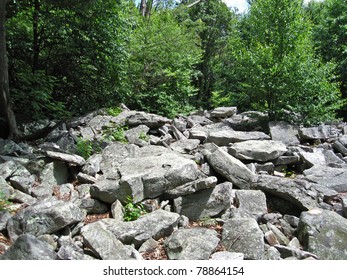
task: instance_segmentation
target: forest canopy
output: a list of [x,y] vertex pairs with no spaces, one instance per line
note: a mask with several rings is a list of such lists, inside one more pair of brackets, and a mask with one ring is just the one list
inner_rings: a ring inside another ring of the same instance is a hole
[[307,125],[335,119],[346,114],[347,72],[347,2],[343,0],[310,1],[306,6],[302,0],[252,0],[246,14],[231,9],[221,0],[184,0],[180,1],[164,0],[143,0],[139,1],[119,0],[79,0],[73,1],[35,0],[11,1],[1,0],[2,20],[6,27],[2,32],[1,63],[9,66],[1,74],[1,99],[0,126],[6,126],[10,118],[7,109],[11,108],[19,123],[46,118],[59,119],[79,115],[101,108],[113,108],[123,103],[132,109],[144,110],[172,117],[200,109],[208,109],[214,106],[237,106],[241,111],[256,110],[267,112],[272,120],[288,120]]

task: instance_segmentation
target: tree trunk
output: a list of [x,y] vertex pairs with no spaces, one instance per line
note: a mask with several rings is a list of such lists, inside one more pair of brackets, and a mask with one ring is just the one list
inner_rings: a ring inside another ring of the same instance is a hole
[[6,34],[5,30],[6,12],[6,4],[9,0],[0,0],[0,138],[7,138],[16,139],[19,135],[16,123],[15,116],[11,108],[10,103],[9,83],[8,70],[8,65],[6,47]]
[[141,0],[140,8],[140,12],[142,16],[145,16],[146,12],[146,0]]

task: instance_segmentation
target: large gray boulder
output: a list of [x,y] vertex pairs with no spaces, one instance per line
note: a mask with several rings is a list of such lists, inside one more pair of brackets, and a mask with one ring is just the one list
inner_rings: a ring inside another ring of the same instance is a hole
[[144,112],[134,111],[129,111],[128,113],[127,111],[126,121],[126,125],[130,126],[131,127],[135,126],[144,125],[148,126],[150,128],[158,128],[168,123],[171,123],[171,120],[167,118],[154,114]]
[[82,166],[85,164],[85,159],[82,157],[78,155],[69,154],[51,151],[47,151],[46,153],[48,157],[53,159],[68,163],[69,165],[73,165]]
[[286,145],[279,141],[273,141],[269,140],[265,141],[251,140],[233,144],[229,148],[228,152],[233,156],[241,160],[247,160],[263,162],[274,160],[278,158],[287,152]]
[[233,218],[229,219],[224,223],[222,237],[222,243],[227,250],[231,252],[243,253],[245,259],[250,259],[257,260],[261,259],[265,251],[264,235],[258,225],[257,221],[252,218]]
[[242,189],[250,189],[253,179],[254,181],[255,176],[247,167],[247,166],[240,161],[221,149],[215,145],[210,143],[204,146],[205,150],[203,151],[206,158],[209,163],[215,171],[224,177],[231,182],[236,186]]
[[134,197],[135,201],[140,201],[146,198],[154,198],[160,196],[166,191],[198,179],[201,174],[198,169],[196,163],[192,160],[184,158],[174,153],[167,153],[157,156],[150,156],[139,158],[128,158],[122,163],[118,169],[120,176],[121,176],[119,184],[121,188],[130,188],[136,195]]
[[219,107],[214,109],[210,112],[210,116],[214,118],[223,118],[230,117],[236,114],[237,112],[237,107]]
[[321,186],[316,184],[311,183],[305,180],[299,179],[294,179],[284,178],[266,175],[261,175],[255,183],[252,188],[261,190],[273,196],[278,197],[293,204],[298,210],[303,211],[315,208],[320,206],[323,201],[325,197],[333,197],[337,195],[336,191],[332,191]]
[[236,190],[235,193],[235,197],[234,204],[238,209],[247,213],[254,218],[257,219],[262,215],[267,213],[267,208],[266,197],[264,193],[262,191],[258,190]]
[[37,236],[54,233],[65,227],[83,221],[86,215],[87,214],[74,204],[70,202],[56,200],[54,197],[45,199],[20,211],[8,221],[7,228],[11,240],[14,241],[22,234],[27,233]]
[[269,123],[270,134],[273,141],[280,141],[287,145],[296,145],[300,144],[300,142],[298,138],[298,133],[299,127],[295,125],[293,125],[283,121],[274,121]]
[[299,131],[299,135],[301,139],[306,140],[325,140],[330,138],[334,138],[338,136],[338,132],[335,127],[328,125],[323,125],[316,127],[300,128]]
[[330,189],[340,192],[347,192],[347,168],[334,168],[326,166],[315,166],[311,168],[304,171],[305,178],[310,181],[324,186]]
[[163,237],[169,236],[177,227],[180,219],[180,214],[168,212],[160,209],[143,216],[137,220],[128,222],[123,222],[112,219],[104,219],[100,221],[96,222],[91,225],[96,226],[100,226],[105,229],[109,231],[119,240],[124,244],[134,244],[137,249],[146,241],[151,238],[157,240]]
[[19,236],[13,245],[1,256],[0,255],[0,260],[56,260],[56,254],[53,249],[50,245],[40,240],[36,237],[30,234],[24,234]]
[[122,244],[111,232],[100,225],[100,223],[95,223],[84,226],[81,231],[81,235],[83,236],[84,242],[87,247],[91,249],[95,256],[103,260],[124,260],[137,259],[133,252],[130,248]]
[[134,197],[137,203],[138,198],[143,198],[143,188],[141,187],[137,189],[135,188],[130,189],[130,186],[120,185],[118,180],[104,179],[105,180],[100,180],[94,183],[90,188],[90,196],[103,202],[110,204],[114,203],[117,199],[123,202],[126,202],[128,197]]
[[224,182],[226,183],[218,184],[214,189],[209,189],[201,190],[193,194],[188,195],[177,198],[174,201],[174,208],[176,212],[187,217],[191,220],[195,221],[207,217],[214,217],[220,214],[224,211],[228,209],[232,203],[233,198],[232,191],[232,183],[228,182]]
[[210,256],[216,248],[220,240],[218,237],[218,233],[214,230],[205,228],[191,228],[189,229],[179,229],[176,231],[165,240],[164,244],[167,255],[170,260],[208,260]]
[[303,212],[301,215],[298,230],[298,236],[301,243],[304,247],[304,249],[318,256],[319,259],[328,260],[347,260],[347,254],[346,246],[347,242],[347,220],[336,213],[331,211],[320,209],[314,209],[307,212]]
[[232,143],[240,142],[250,140],[270,140],[270,137],[266,134],[262,132],[255,131],[253,132],[235,131],[228,129],[230,130],[222,130],[211,132],[210,132],[206,141],[206,142],[211,143],[213,143],[219,146],[226,146]]
[[267,128],[268,124],[268,115],[265,113],[254,111],[248,111],[232,116],[232,117],[225,120],[224,122],[234,129],[240,131],[249,131],[264,130]]

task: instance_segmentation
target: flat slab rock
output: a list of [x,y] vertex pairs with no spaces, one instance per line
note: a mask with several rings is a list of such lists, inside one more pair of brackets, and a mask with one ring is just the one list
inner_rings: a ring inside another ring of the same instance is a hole
[[268,140],[272,139],[266,134],[262,132],[256,132],[258,131],[252,132],[234,131],[232,130],[222,130],[218,131],[210,132],[206,141],[206,142],[211,143],[213,143],[219,146],[226,146],[232,143],[240,142],[250,140]]
[[113,219],[104,219],[95,223],[88,225],[89,229],[92,227],[101,227],[107,230],[113,234],[116,238],[124,244],[128,244],[129,245],[134,244],[137,249],[146,241],[151,238],[157,240],[163,237],[167,237],[177,228],[180,217],[180,214],[168,212],[164,210],[157,210],[143,216],[137,220],[133,221],[127,222],[118,221]]
[[167,238],[164,243],[165,250],[170,260],[208,260],[210,256],[216,248],[220,240],[218,237],[218,233],[215,230],[203,228],[193,228],[189,229],[179,229]]
[[22,234],[26,233],[38,236],[45,234],[52,234],[65,227],[83,221],[86,215],[86,212],[82,210],[73,203],[64,201],[60,201],[53,198],[47,198],[20,211],[8,221],[7,228],[11,240],[14,241]]
[[299,127],[295,125],[293,125],[283,121],[272,121],[274,122],[269,122],[269,126],[271,138],[276,141],[280,141],[287,145],[296,145],[300,144],[298,133]]
[[347,168],[336,168],[324,166],[315,166],[311,168],[304,171],[303,173],[308,180],[322,185],[330,189],[340,192],[347,192]]
[[236,143],[230,146],[228,152],[235,157],[241,160],[250,160],[254,161],[265,162],[274,160],[278,158],[287,152],[287,149],[285,144],[279,141],[275,141],[269,140],[265,141],[255,140],[248,140],[240,143]]
[[307,212],[303,212],[300,217],[300,220],[298,228],[298,237],[305,250],[315,254],[319,259],[326,260],[347,260],[347,254],[346,246],[347,242],[347,219],[332,211],[320,209],[314,209]]
[[80,156],[76,155],[67,154],[58,152],[48,151],[46,152],[47,156],[53,159],[59,160],[73,165],[82,166],[86,163],[85,159]]
[[258,177],[257,181],[253,183],[253,188],[261,190],[267,193],[285,200],[295,205],[298,209],[303,211],[315,208],[320,207],[320,202],[322,202],[325,197],[332,197],[338,194],[337,193],[317,184],[311,183],[305,180],[284,178],[266,175],[262,175]]

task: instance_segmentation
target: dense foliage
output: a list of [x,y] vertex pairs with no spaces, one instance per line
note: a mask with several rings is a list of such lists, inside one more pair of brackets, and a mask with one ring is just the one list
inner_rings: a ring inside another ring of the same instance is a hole
[[10,1],[7,5],[7,52],[9,60],[9,75],[11,103],[18,120],[24,121],[45,118],[59,118],[82,114],[103,107],[114,107],[122,101],[133,109],[139,109],[171,116],[200,108],[206,109],[216,105],[236,105],[242,110],[259,110],[268,112],[272,119],[284,119],[310,124],[333,119],[337,110],[343,105],[341,93],[346,94],[347,50],[347,5],[345,0],[326,0],[321,3],[312,2],[306,7],[301,0],[252,0],[248,13],[242,14],[228,8],[222,0],[184,0],[180,1],[166,0],[107,0],[103,1],[91,0],[62,1],[42,0],[26,0],[22,1]]

